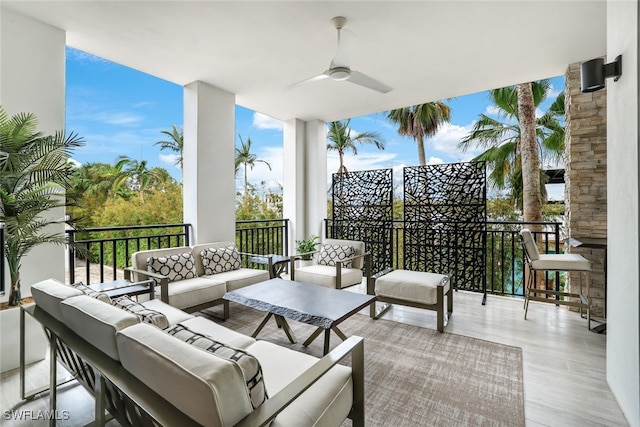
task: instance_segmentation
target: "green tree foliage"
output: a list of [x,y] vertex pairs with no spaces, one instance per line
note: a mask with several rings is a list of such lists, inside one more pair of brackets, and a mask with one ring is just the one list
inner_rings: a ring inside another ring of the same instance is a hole
[[418,148],[419,165],[423,166],[426,165],[426,155],[424,145],[424,138],[434,136],[442,124],[450,122],[450,117],[451,111],[449,106],[441,101],[438,101],[391,110],[387,115],[387,118],[398,126],[398,134],[409,136],[415,140]]
[[351,152],[357,156],[357,145],[372,144],[382,151],[385,148],[383,138],[379,133],[370,131],[357,133],[349,129],[350,119],[343,121],[338,121],[330,122],[328,126],[327,140],[329,141],[327,145],[327,151],[336,151],[339,156],[339,167],[336,173],[348,173],[347,169],[344,163],[344,153]]
[[[465,151],[473,147],[485,149],[483,153],[475,157],[474,160],[485,160],[491,168],[489,179],[495,189],[508,189],[517,208],[522,209],[522,170],[520,144],[521,136],[518,111],[518,99],[516,85],[490,91],[489,95],[501,120],[492,118],[482,113],[470,133],[460,141],[460,147]],[[540,164],[544,165],[561,159],[564,151],[564,94],[561,93],[546,112],[536,120],[536,134],[540,151]],[[539,106],[550,95],[552,87],[549,80],[539,80],[531,84],[535,108]],[[546,199],[545,185],[547,177],[540,171],[541,199]]]

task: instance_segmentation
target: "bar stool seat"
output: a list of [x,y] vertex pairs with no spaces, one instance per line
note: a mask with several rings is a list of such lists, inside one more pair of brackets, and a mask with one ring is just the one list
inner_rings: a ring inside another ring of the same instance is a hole
[[[587,316],[588,328],[591,329],[590,292],[590,282],[591,262],[579,254],[540,254],[536,243],[530,230],[525,228],[520,231],[525,257],[525,262],[528,266],[530,271],[527,287],[525,291],[525,320],[527,316],[529,302],[534,301],[575,307],[586,310]],[[536,271],[546,272],[551,271],[580,272],[580,289],[578,293],[543,289],[537,289],[534,276]],[[586,294],[583,294],[582,273],[585,273]],[[549,295],[566,298],[573,298],[572,300],[564,299],[548,298]],[[544,294],[543,298],[537,294]]]

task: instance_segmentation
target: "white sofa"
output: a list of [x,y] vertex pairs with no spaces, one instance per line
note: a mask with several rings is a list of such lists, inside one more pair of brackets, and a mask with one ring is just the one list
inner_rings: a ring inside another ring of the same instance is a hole
[[[241,256],[251,255],[238,252],[225,251],[225,248],[236,248],[233,242],[217,242],[189,246],[139,251],[132,254],[131,267],[126,269],[133,274],[133,281],[143,281],[153,277],[160,288],[160,300],[187,312],[194,312],[219,304],[224,304],[224,319],[229,317],[228,301],[221,299],[226,292],[270,279],[269,271],[241,267]],[[202,253],[206,250],[209,255],[204,261],[210,265],[204,266]],[[220,271],[213,275],[212,271]]]
[[[321,359],[264,341],[259,341],[228,329],[208,319],[191,315],[158,300],[145,301],[138,306],[164,314],[169,327],[164,330],[151,324],[142,322],[137,315],[116,306],[89,296],[71,287],[50,279],[31,286],[35,304],[22,308],[43,325],[58,348],[59,360],[67,367],[82,367],[75,372],[77,378],[96,398],[96,424],[103,425],[105,409],[117,419],[127,418],[134,425],[151,420],[158,425],[254,426],[261,425],[284,426],[338,426],[348,417],[352,419],[354,427],[364,425],[364,359],[362,338],[352,337]],[[254,401],[255,388],[248,387],[247,373],[238,357],[222,357],[218,351],[221,347],[258,362],[256,379],[264,378],[261,385],[268,398],[262,403]],[[171,334],[186,329],[190,333],[217,341],[215,354],[187,342],[191,340]],[[338,364],[340,360],[351,355],[351,367]],[[55,406],[55,381],[50,403]],[[56,352],[52,352],[51,364],[56,365]],[[107,400],[105,390],[110,393]]]

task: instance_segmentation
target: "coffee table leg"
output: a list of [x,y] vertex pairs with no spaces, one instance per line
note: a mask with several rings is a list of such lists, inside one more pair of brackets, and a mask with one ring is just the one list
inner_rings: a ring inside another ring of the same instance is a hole
[[345,341],[347,338],[345,334],[336,326],[334,326],[331,328],[341,340]]
[[311,344],[318,336],[323,330],[323,328],[319,327],[318,327],[316,331],[311,335],[307,339],[303,344],[305,347]]
[[329,350],[330,336],[331,329],[327,329],[325,330],[324,343],[324,350],[323,355],[324,355],[328,354]]
[[281,326],[291,343],[295,343],[298,341],[297,340],[293,332],[289,326],[288,323],[284,317],[278,315],[274,315],[276,316],[276,322]]
[[260,324],[254,332],[253,331],[252,337],[255,338],[258,334],[261,331],[273,314],[274,313],[268,313],[264,318]]

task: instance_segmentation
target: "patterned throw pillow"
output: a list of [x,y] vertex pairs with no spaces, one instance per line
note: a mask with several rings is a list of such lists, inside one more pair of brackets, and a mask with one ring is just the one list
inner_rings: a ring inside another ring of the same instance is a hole
[[[169,282],[172,282],[197,277],[195,267],[194,257],[192,253],[184,253],[168,256],[170,257],[151,257],[147,259],[147,271],[160,274],[168,277]],[[156,280],[156,285],[160,285],[159,280]]]
[[204,249],[201,253],[201,257],[205,275],[211,275],[228,271],[236,270],[241,268],[241,260],[240,255],[235,246],[227,246],[229,247],[211,248]]
[[237,363],[243,373],[249,393],[251,402],[254,409],[258,407],[268,399],[263,377],[262,369],[258,360],[250,354],[242,350],[233,348],[216,341],[211,337],[197,333],[180,324],[177,324],[166,330],[166,332],[187,343],[209,352],[217,356],[231,361]]
[[135,314],[142,322],[151,324],[161,329],[167,329],[170,325],[168,319],[164,314],[155,310],[149,309],[136,301],[132,300],[128,295],[124,295],[113,300],[112,304],[124,310]]
[[[318,258],[318,264],[320,265],[335,266],[337,261],[343,261],[351,258],[355,256],[355,246],[337,245],[323,244],[321,246]],[[342,266],[346,268],[352,268],[353,260],[346,261],[348,262],[343,262]]]
[[71,284],[71,286],[83,292],[89,296],[110,304],[112,299],[105,293],[96,291],[92,289],[87,286],[82,282],[78,282]]

